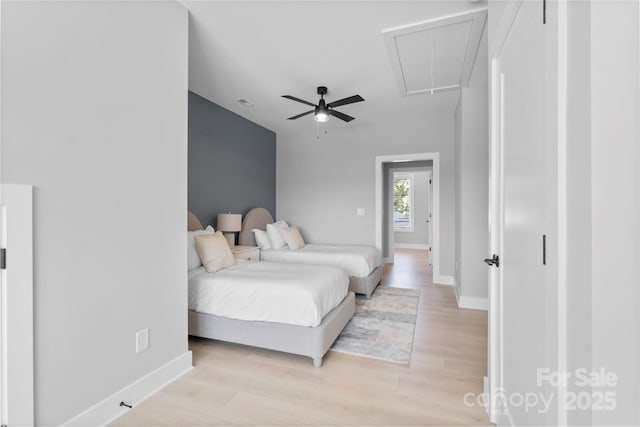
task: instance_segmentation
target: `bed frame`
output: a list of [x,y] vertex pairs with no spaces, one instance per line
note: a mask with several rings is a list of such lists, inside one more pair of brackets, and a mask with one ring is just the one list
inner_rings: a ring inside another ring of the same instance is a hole
[[[338,336],[355,313],[355,296],[353,292],[349,292],[342,302],[324,317],[321,323],[315,327],[308,327],[272,322],[238,320],[225,317],[188,310],[188,333],[193,336],[230,342],[306,356],[312,358],[314,367],[319,368],[322,364],[323,357]],[[190,211],[188,217],[188,231],[203,230],[202,224]]]
[[[267,224],[272,224],[274,220],[270,212],[264,208],[252,208],[244,217],[239,237],[239,245],[256,246],[255,238],[252,229],[256,229],[265,230]],[[382,265],[374,269],[367,277],[360,277],[350,276],[349,290],[355,293],[365,295],[369,300],[377,285],[381,282],[383,269]]]
[[355,297],[353,292],[349,292],[341,303],[324,317],[320,325],[313,327],[307,327],[270,322],[238,320],[189,310],[188,314],[188,327],[189,335],[230,342],[306,356],[313,358],[313,363],[316,368],[321,367],[324,355],[352,317],[355,311]]

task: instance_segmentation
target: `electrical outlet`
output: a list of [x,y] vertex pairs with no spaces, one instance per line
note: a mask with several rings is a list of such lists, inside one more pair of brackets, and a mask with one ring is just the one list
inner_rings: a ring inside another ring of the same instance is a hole
[[136,353],[138,353],[142,351],[147,349],[149,346],[149,328],[144,328],[146,329],[141,330],[136,333]]
[[365,216],[365,208],[357,208],[357,216]]

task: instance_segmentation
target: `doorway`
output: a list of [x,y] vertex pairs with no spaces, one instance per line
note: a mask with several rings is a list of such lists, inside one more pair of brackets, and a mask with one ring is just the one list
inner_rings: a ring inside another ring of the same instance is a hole
[[441,275],[440,260],[440,153],[417,153],[415,154],[405,154],[377,156],[375,160],[375,234],[376,247],[382,251],[385,262],[392,262],[393,246],[393,240],[385,230],[384,225],[389,216],[389,212],[384,207],[389,205],[385,203],[385,170],[397,165],[412,162],[421,162],[430,161],[432,169],[431,186],[431,216],[429,223],[431,227],[430,240],[431,252],[430,256],[433,269],[433,282],[440,284],[452,284],[452,277]]
[[410,249],[429,250],[430,236],[430,222],[432,215],[431,210],[430,189],[432,177],[432,161],[422,161],[418,162],[396,163],[388,163],[384,165],[386,182],[384,199],[386,206],[387,215],[383,224],[386,233],[389,237],[388,248],[390,260],[394,258],[395,249]]

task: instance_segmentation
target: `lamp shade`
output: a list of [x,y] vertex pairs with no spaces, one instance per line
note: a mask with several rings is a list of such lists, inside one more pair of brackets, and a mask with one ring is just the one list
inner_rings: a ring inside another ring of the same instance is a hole
[[241,214],[234,214],[228,213],[226,214],[218,214],[217,219],[217,229],[223,232],[236,232],[241,231]]

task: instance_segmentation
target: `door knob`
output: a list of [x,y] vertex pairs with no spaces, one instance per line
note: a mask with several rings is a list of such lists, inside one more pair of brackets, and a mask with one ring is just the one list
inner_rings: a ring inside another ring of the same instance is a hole
[[497,267],[499,267],[500,263],[499,256],[495,254],[491,257],[493,258],[485,259],[484,258],[484,262],[488,265],[490,266],[494,265]]

